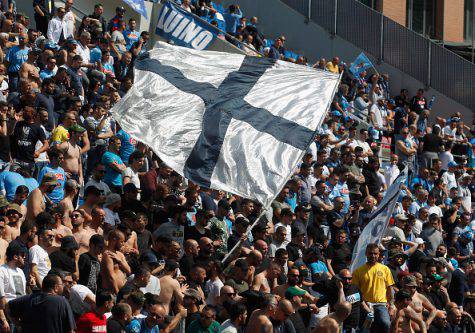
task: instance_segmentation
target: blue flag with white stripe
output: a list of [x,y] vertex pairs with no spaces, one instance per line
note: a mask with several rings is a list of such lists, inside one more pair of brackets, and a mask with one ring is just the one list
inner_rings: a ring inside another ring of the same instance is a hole
[[214,51],[202,51],[162,43],[158,43],[156,48],[137,58],[134,70],[135,78],[133,87],[114,107],[111,112],[122,128],[134,138],[150,146],[163,162],[194,183],[207,188],[219,189],[258,201],[267,206],[280,191],[307,150],[324,118],[339,83],[339,75],[283,61]]
[[127,5],[131,7],[134,11],[138,13],[146,19],[148,19],[148,16],[144,1],[145,0],[123,0]]
[[359,77],[359,74],[369,68],[374,67],[372,63],[368,57],[362,52],[360,54],[350,66],[350,70],[352,74],[356,77]]

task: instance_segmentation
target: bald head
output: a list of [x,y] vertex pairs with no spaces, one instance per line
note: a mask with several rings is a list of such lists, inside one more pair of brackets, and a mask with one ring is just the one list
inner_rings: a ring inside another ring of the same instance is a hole
[[185,241],[184,246],[184,251],[187,252],[193,252],[193,250],[198,249],[199,246],[197,241],[193,239],[189,239]]
[[341,318],[343,320],[347,318],[351,312],[352,306],[350,302],[344,301],[346,302],[338,303],[336,304],[334,308],[335,308],[335,312],[337,316]]
[[252,250],[249,255],[248,257],[249,261],[248,261],[250,265],[257,266],[261,264],[262,262],[263,257],[261,252],[258,250]]
[[201,247],[205,247],[206,244],[210,242],[212,242],[212,240],[210,238],[206,237],[201,237],[199,240],[199,246]]
[[264,254],[265,253],[268,251],[268,244],[263,240],[257,240],[254,244],[255,249],[259,251]]
[[285,313],[292,313],[293,311],[293,306],[291,302],[289,300],[285,299],[281,299],[278,303],[278,309]]

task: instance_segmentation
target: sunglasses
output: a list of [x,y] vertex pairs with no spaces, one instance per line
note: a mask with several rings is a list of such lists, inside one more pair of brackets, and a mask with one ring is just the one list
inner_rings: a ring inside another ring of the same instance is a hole
[[236,293],[225,293],[226,296],[232,297],[236,296]]
[[346,281],[351,280],[352,280],[352,277],[340,277],[340,279],[344,280],[348,280]]
[[72,218],[78,218],[82,215],[78,214],[73,214],[69,216]]

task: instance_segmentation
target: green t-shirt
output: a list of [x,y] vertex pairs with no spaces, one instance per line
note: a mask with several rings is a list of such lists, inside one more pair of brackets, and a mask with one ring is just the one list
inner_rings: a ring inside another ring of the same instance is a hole
[[219,333],[220,328],[220,324],[216,321],[213,321],[210,326],[206,328],[202,327],[202,326],[199,319],[195,320],[196,321],[191,322],[187,329],[186,333]]

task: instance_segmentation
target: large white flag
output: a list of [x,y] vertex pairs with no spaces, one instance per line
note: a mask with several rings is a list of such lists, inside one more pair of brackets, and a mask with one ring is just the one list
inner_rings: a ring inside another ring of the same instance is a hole
[[405,168],[390,186],[387,191],[383,199],[376,210],[372,215],[371,220],[365,227],[362,232],[353,251],[351,267],[350,266],[351,273],[366,262],[366,253],[365,255],[366,248],[369,243],[374,243],[379,244],[383,235],[384,235],[388,226],[390,218],[400,195],[401,187],[405,182],[407,178],[407,168]]
[[339,76],[334,74],[283,61],[210,51],[199,51],[158,42],[158,46],[135,60],[135,83],[126,95],[112,110],[114,117],[131,136],[149,145],[164,162],[186,178],[202,186],[223,190],[256,200],[267,205],[281,189],[312,140],[329,107],[339,83]]

